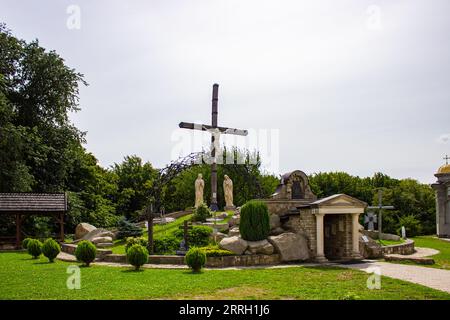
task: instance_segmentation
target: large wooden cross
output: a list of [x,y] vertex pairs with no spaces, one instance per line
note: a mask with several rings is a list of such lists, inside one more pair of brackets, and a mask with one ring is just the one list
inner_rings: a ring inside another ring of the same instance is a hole
[[210,207],[212,211],[217,211],[219,210],[217,202],[217,169],[216,148],[220,147],[219,143],[220,141],[220,134],[231,134],[236,135],[247,136],[248,132],[247,130],[236,129],[232,128],[222,127],[218,126],[218,84],[213,84],[212,103],[212,118],[211,125],[199,124],[183,122],[179,123],[179,127],[185,129],[207,131],[211,133],[211,198],[211,202]]
[[378,210],[378,229],[379,239],[382,240],[382,210],[384,209],[391,210],[396,209],[392,206],[383,206],[382,203],[382,191],[380,188],[378,191],[378,206],[371,206],[367,207],[367,209],[372,210]]

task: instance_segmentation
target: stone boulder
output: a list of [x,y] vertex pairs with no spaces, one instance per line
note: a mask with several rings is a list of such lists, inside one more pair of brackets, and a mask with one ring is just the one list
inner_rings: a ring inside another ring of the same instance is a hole
[[253,254],[264,254],[268,255],[273,254],[274,250],[274,248],[272,244],[270,244],[268,240],[263,240],[259,241],[248,241],[248,247],[247,251],[249,251]]
[[382,257],[383,256],[382,249],[381,245],[376,241],[370,237],[365,234],[360,233],[359,240],[359,250],[361,255],[366,259],[377,259]]
[[268,240],[274,247],[276,252],[280,253],[281,260],[285,262],[289,261],[306,260],[310,258],[309,247],[308,249],[307,239],[302,235],[294,233],[288,232],[289,233],[284,233],[277,236],[269,236]]
[[220,249],[228,250],[238,255],[242,255],[246,250],[248,246],[248,245],[247,241],[246,241],[241,238],[237,236],[231,236],[233,237],[228,237],[221,240],[219,244]]
[[270,232],[270,235],[275,236],[279,235],[286,232],[283,228],[279,227],[278,227],[274,229],[273,228]]
[[239,227],[233,227],[233,228],[229,230],[228,235],[231,236],[239,236],[240,234],[240,232]]
[[279,228],[281,225],[280,221],[280,217],[279,216],[275,214],[271,214],[270,217],[270,228],[273,229]]
[[217,234],[211,233],[209,237],[210,239],[210,240],[214,241],[215,238],[216,242],[220,242],[223,239],[229,236],[225,234],[220,232],[215,233]]
[[107,236],[103,236],[101,237],[96,237],[91,240],[91,242],[97,245],[97,244],[106,243],[112,243],[113,240],[112,237]]
[[115,234],[111,231],[105,229],[99,228],[100,229],[95,229],[88,233],[79,239],[75,240],[74,243],[76,243],[82,240],[87,240],[92,242],[94,238],[103,237],[109,237],[113,240],[115,238]]
[[240,221],[240,216],[238,215],[233,215],[229,221],[229,225],[231,226],[235,226],[239,225]]
[[96,227],[90,224],[86,223],[81,223],[77,225],[75,229],[75,239],[80,239],[90,232],[97,229]]

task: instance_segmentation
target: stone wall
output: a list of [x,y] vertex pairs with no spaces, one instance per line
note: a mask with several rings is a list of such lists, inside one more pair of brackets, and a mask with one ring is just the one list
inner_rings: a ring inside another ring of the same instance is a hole
[[382,253],[383,255],[390,254],[395,254],[406,255],[413,254],[415,251],[415,245],[414,241],[410,239],[406,239],[404,243],[396,245],[384,246],[381,247]]
[[[72,255],[74,256],[77,245],[75,244],[70,244],[64,243],[63,245],[62,243],[61,249],[62,251]],[[112,254],[112,251],[108,249],[98,249],[97,247],[97,252],[96,259],[101,260],[103,260],[105,256]]]
[[281,263],[281,259],[279,254],[274,254],[272,255],[250,255],[232,256],[212,257],[208,257],[206,263],[206,267],[222,267],[245,266],[273,265]]
[[305,199],[291,200],[285,200],[265,199],[260,199],[260,201],[262,201],[266,203],[270,214],[276,214],[280,216],[284,216],[290,212],[298,210],[297,209],[297,207],[308,204],[312,201],[310,201]]
[[[384,233],[382,233],[382,240],[389,240],[398,241],[402,238],[400,236],[392,234]],[[362,230],[361,232],[366,235],[375,240],[379,239],[379,232],[375,230],[371,231],[367,230]]]
[[[208,257],[206,263],[206,267],[221,267],[244,266],[272,265],[279,264],[281,260],[279,254],[274,254],[272,255],[248,255],[234,256],[212,257]],[[147,263],[154,264],[181,265],[185,265],[184,256],[168,255],[151,255]],[[103,257],[102,261],[116,263],[126,263],[126,255],[122,254],[110,254]]]

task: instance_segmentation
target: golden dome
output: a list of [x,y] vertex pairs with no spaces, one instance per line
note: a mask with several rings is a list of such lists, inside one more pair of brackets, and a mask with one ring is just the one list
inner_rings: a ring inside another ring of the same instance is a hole
[[437,174],[450,174],[450,164],[444,164],[446,165],[442,165],[438,170]]

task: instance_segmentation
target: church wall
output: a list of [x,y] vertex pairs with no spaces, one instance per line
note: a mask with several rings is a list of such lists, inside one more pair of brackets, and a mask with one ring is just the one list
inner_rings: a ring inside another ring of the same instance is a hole
[[450,237],[450,204],[449,197],[447,193],[447,187],[443,184],[444,185],[439,185],[435,187],[436,191],[436,221],[437,233],[439,237]]

